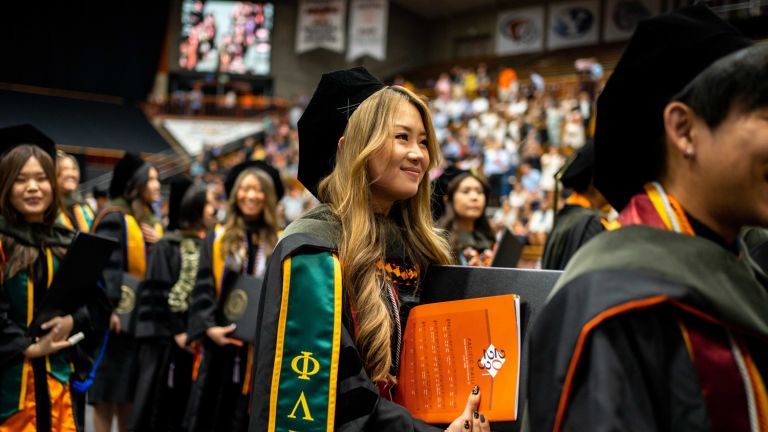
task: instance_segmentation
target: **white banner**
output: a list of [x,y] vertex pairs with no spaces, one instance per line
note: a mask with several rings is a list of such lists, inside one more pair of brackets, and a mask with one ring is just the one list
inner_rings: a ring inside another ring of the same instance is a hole
[[660,13],[660,0],[606,0],[605,10],[605,14],[603,22],[603,41],[610,42],[625,40],[631,36],[640,20],[652,17]]
[[549,5],[549,11],[547,49],[555,49],[594,44],[598,43],[598,19],[599,9],[598,0],[581,0],[554,4]]
[[368,55],[383,62],[386,58],[386,48],[388,20],[388,0],[352,0],[350,8],[349,46],[347,52],[347,61],[352,61],[364,55]]
[[300,0],[299,3],[295,53],[300,54],[316,48],[323,48],[340,53],[344,51],[344,44],[346,13],[346,0]]
[[541,51],[543,49],[544,31],[544,7],[531,7],[506,11],[499,14],[497,19],[496,34],[496,55],[507,55]]

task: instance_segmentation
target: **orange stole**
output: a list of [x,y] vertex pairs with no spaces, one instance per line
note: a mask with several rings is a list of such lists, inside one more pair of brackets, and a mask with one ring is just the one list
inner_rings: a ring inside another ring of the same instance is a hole
[[[77,432],[74,416],[70,392],[67,384],[62,384],[50,375],[46,375],[51,403],[51,416],[52,432]],[[0,425],[0,432],[36,432],[37,428],[36,413],[36,404],[33,372],[31,366],[24,369],[28,371],[27,379],[28,385],[22,409]],[[28,359],[25,363],[29,363]]]

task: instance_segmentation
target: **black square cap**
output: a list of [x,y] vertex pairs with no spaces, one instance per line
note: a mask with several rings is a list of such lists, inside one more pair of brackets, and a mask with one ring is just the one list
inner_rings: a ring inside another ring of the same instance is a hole
[[635,193],[641,192],[644,184],[655,179],[657,168],[664,157],[663,134],[663,110],[667,103],[701,72],[717,60],[751,44],[751,40],[714,14],[707,6],[701,4],[641,21],[597,102],[595,144],[595,184],[615,209],[620,211]]
[[383,88],[384,84],[374,77],[363,67],[356,68],[323,74],[319,83],[306,109],[298,122],[299,148],[299,158],[298,179],[314,196],[318,196],[317,188],[320,181],[332,172],[334,166],[338,142],[343,135],[349,118],[357,107],[372,94]]
[[55,144],[53,140],[35,127],[29,124],[18,125],[2,128],[0,130],[0,158],[15,147],[26,144],[36,145],[50,155],[55,165],[56,162],[56,153]]
[[261,160],[248,160],[233,167],[228,171],[224,183],[224,185],[227,197],[231,195],[232,190],[239,175],[246,170],[251,169],[258,169],[266,173],[272,179],[276,195],[276,200],[280,201],[284,195],[284,186],[279,171],[269,164]]
[[560,181],[562,182],[563,186],[581,192],[585,191],[589,186],[592,181],[594,169],[595,154],[594,149],[594,143],[590,140],[581,148],[574,155],[569,162],[565,164],[561,171]]
[[121,197],[126,193],[125,189],[128,183],[135,173],[146,163],[138,154],[130,152],[126,152],[122,158],[118,161],[113,170],[113,173],[109,188],[110,199],[115,199]]
[[168,231],[172,231],[179,228],[179,220],[182,200],[185,194],[193,184],[192,179],[186,175],[177,175],[168,180],[170,190],[168,202]]

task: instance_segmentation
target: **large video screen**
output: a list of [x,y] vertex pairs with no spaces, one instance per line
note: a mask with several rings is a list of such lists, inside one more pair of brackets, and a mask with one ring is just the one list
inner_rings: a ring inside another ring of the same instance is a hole
[[183,0],[181,17],[182,23],[179,50],[179,65],[186,70],[209,73],[266,75],[270,74],[271,36],[273,26],[274,8],[273,3],[253,2]]

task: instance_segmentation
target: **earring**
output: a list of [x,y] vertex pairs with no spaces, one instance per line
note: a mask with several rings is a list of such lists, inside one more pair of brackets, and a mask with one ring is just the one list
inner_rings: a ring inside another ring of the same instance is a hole
[[694,150],[692,146],[689,146],[685,149],[684,154],[684,158],[689,159],[691,159],[694,155]]

